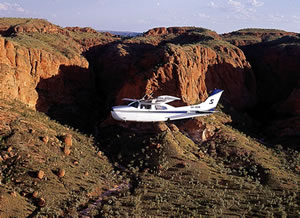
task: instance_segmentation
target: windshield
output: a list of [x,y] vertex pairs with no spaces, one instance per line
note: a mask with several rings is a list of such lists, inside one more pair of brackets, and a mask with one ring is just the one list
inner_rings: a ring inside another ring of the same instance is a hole
[[132,106],[133,107],[138,108],[139,103],[136,101],[137,102],[133,102],[128,105],[128,106]]

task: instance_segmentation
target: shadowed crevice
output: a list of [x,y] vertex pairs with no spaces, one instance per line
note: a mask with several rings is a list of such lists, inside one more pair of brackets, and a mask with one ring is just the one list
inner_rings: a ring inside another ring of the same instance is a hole
[[41,79],[36,88],[38,94],[38,98],[36,108],[38,111],[46,113],[49,117],[58,121],[63,124],[68,125],[86,132],[92,131],[95,120],[96,113],[95,106],[95,88],[94,77],[92,73],[89,69],[76,66],[69,66],[61,65],[59,69],[59,73],[56,75],[46,79]]

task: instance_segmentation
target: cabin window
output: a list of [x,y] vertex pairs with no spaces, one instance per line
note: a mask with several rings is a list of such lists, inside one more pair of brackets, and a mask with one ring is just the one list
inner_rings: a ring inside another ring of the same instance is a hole
[[139,103],[137,102],[133,102],[128,105],[136,108],[138,108]]
[[160,105],[156,105],[155,108],[157,110],[166,110],[167,108],[167,107]]
[[151,109],[151,105],[141,104],[141,109]]

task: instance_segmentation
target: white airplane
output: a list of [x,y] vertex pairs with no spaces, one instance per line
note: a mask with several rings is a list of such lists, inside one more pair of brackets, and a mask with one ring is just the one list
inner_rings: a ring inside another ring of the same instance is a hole
[[180,98],[166,95],[160,96],[159,97],[145,100],[144,98],[139,100],[135,99],[125,98],[122,99],[132,102],[126,106],[113,106],[111,112],[112,116],[115,120],[124,121],[149,122],[153,122],[175,120],[190,118],[209,115],[218,111],[214,111],[222,94],[223,90],[215,89],[204,102],[196,105],[176,107],[166,104],[175,100],[180,100]]

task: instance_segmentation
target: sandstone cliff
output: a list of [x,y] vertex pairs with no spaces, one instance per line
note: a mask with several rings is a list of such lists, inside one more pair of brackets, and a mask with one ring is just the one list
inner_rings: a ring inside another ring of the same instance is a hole
[[[88,61],[79,55],[72,58],[68,58],[61,55],[52,54],[44,50],[27,48],[17,46],[12,42],[0,36],[0,55],[1,73],[1,84],[2,84],[0,92],[2,97],[8,97],[17,99],[35,109],[39,97],[36,89],[40,81],[51,78],[61,73],[61,66],[77,66],[86,69],[88,68]],[[47,92],[48,87],[39,87],[42,92]],[[47,111],[47,107],[40,107],[39,109],[43,111]],[[54,84],[58,87],[61,88],[58,84]]]
[[189,27],[167,27],[169,28],[161,27],[157,27],[159,28],[154,28],[149,30],[143,34],[146,37],[154,37],[166,35],[180,35],[190,33],[195,33],[195,31],[199,33],[202,33],[210,36],[213,38],[218,39],[220,40],[221,38],[217,33],[208,29],[203,28]]
[[[240,45],[252,67],[255,74],[257,86],[257,95],[258,103],[255,113],[257,117],[263,121],[268,134],[273,138],[281,138],[285,137],[285,140],[300,138],[300,134],[299,116],[300,106],[299,102],[300,96],[299,88],[300,82],[300,72],[299,74],[300,65],[298,59],[300,52],[300,39],[299,34],[272,30],[251,30],[226,34],[225,39],[229,41],[235,40],[235,44]],[[236,39],[239,34],[243,34],[243,37],[248,39],[255,36],[257,40],[255,42],[247,41],[247,43],[240,38]]]
[[[174,95],[182,98],[183,102],[187,104],[192,104],[203,100],[207,97],[207,93],[215,88],[225,89],[224,98],[237,108],[242,109],[253,106],[255,102],[255,81],[251,67],[240,49],[225,42],[214,36],[211,31],[204,31],[203,29],[191,28],[185,29],[175,28],[167,28],[169,29],[149,30],[144,36],[129,40],[125,40],[119,43],[114,43],[103,49],[97,63],[98,69],[101,70],[101,78],[103,90],[114,93],[112,96],[116,96],[116,103],[120,103],[121,98],[127,96],[139,98],[145,94],[150,95],[152,92],[154,96],[164,94]],[[163,36],[171,31],[172,35]]]
[[103,44],[115,40],[111,35],[98,33],[90,28],[71,28],[65,29],[50,23],[44,20],[28,19],[15,19],[1,18],[0,33],[2,37],[0,35],[0,67],[1,71],[0,78],[1,85],[0,90],[1,97],[7,97],[17,99],[33,108],[37,108],[40,111],[47,112],[50,107],[54,104],[67,104],[74,103],[76,99],[78,91],[87,89],[92,90],[94,86],[93,75],[89,68],[89,63],[82,54],[86,50],[93,46]]
[[[297,57],[299,52],[299,38],[298,34],[274,30],[265,30],[247,29],[220,36],[213,31],[201,28],[185,27],[156,28],[150,30],[139,37],[121,39],[110,34],[97,32],[90,28],[62,28],[44,20],[26,19],[1,19],[0,32],[0,80],[1,84],[0,91],[1,97],[17,99],[33,108],[46,112],[56,113],[60,116],[72,115],[70,119],[79,114],[86,114],[92,120],[105,119],[111,106],[115,104],[120,104],[123,97],[141,98],[144,94],[156,96],[164,94],[174,95],[182,98],[184,104],[193,104],[204,100],[210,91],[216,88],[225,90],[222,100],[223,104],[232,106],[239,110],[247,110],[251,108],[260,108],[254,112],[260,116],[262,107],[267,113],[259,117],[269,122],[266,129],[271,129],[268,133],[288,132],[288,135],[298,136],[298,123],[294,131],[291,131],[290,118],[297,123],[299,112],[299,78]],[[97,118],[92,118],[90,109],[98,113]],[[278,122],[281,126],[276,128]],[[276,123],[271,122],[275,119]]]
[[66,33],[66,31],[58,26],[50,23],[47,21],[42,19],[18,18],[0,18],[0,23],[1,21],[0,28],[0,34],[3,35],[7,36],[19,33],[32,33],[36,32],[41,33]]

